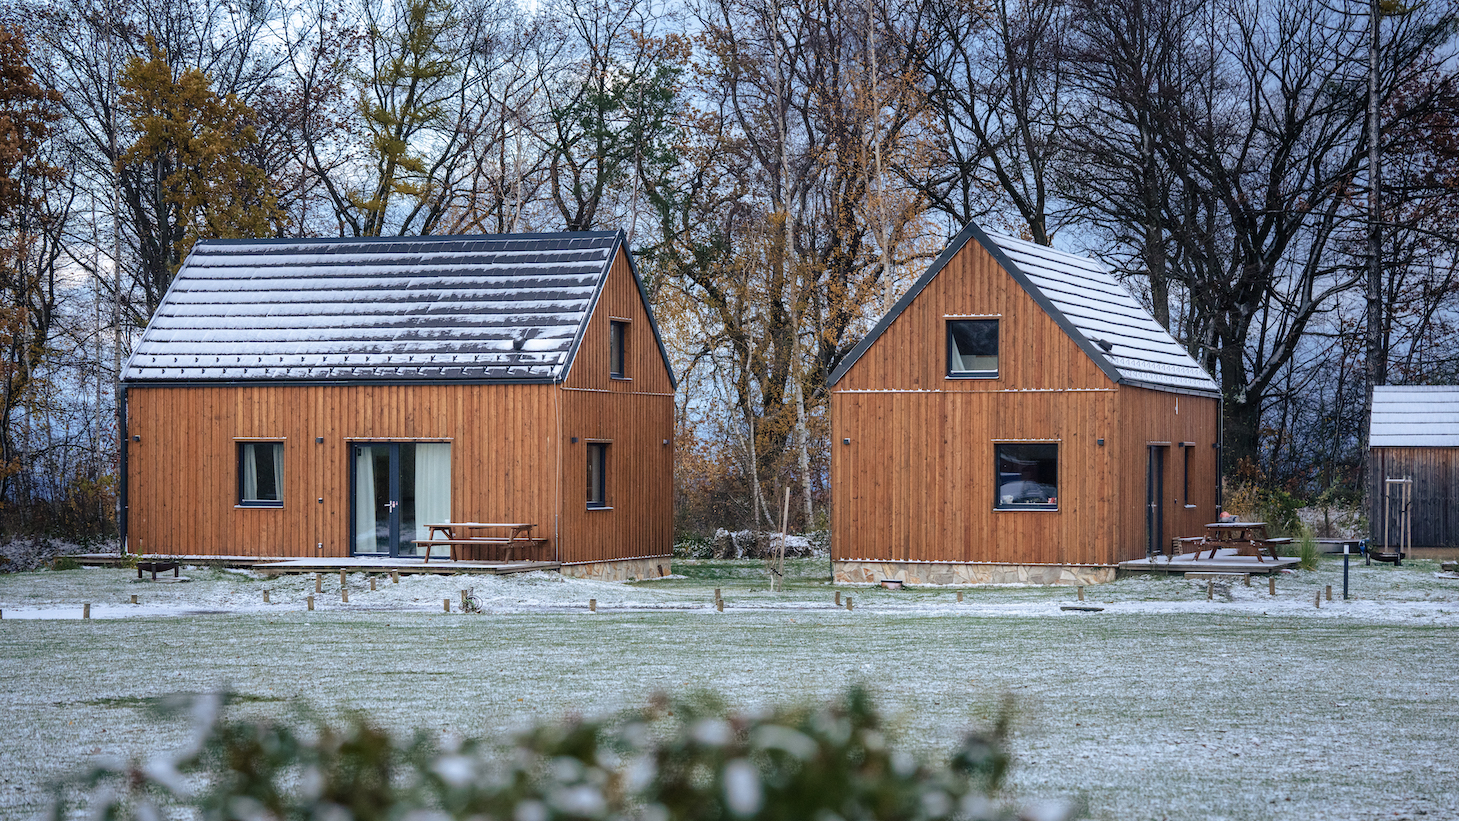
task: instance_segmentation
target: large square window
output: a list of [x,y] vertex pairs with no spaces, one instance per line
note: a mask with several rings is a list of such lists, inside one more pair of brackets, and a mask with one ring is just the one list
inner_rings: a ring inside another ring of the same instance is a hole
[[951,320],[947,321],[948,355],[947,376],[955,378],[994,378],[998,377],[999,361],[998,319],[979,319],[975,320]]
[[995,445],[996,477],[996,489],[995,508],[1002,510],[1056,510],[1058,506],[1058,445],[1054,443],[1000,443]]
[[283,442],[246,442],[238,445],[239,485],[239,504],[243,506],[270,507],[281,507],[283,503]]
[[607,477],[609,443],[587,443],[587,507],[592,508],[608,508]]

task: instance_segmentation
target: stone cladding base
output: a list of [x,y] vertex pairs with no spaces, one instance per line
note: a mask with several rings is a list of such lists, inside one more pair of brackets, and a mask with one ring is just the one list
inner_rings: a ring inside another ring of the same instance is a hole
[[884,579],[897,579],[907,584],[922,585],[1030,584],[1035,585],[1090,585],[1114,581],[1117,569],[1112,567],[901,562],[863,560],[833,561],[833,583],[878,583]]
[[560,569],[561,574],[569,577],[602,581],[634,581],[655,579],[672,573],[670,556],[635,559],[580,564],[562,565]]

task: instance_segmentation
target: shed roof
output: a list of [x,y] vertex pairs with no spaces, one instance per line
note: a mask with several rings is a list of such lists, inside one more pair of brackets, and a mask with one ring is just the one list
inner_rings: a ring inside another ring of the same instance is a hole
[[622,232],[340,239],[203,241],[194,246],[122,372],[123,382],[265,381],[421,381],[556,382],[565,378],[618,249],[625,244]]
[[1459,447],[1459,386],[1375,386],[1371,409],[1369,447]]
[[1115,383],[1166,391],[1219,396],[1219,387],[1186,351],[1115,278],[1109,269],[1096,261],[1012,237],[986,234],[975,223],[969,223],[889,312],[853,350],[831,376],[831,383],[838,381],[873,342],[969,241],[978,242]]

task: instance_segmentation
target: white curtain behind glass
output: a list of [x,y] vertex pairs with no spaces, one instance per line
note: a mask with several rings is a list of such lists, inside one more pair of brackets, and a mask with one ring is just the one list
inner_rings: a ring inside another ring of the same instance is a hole
[[256,444],[244,444],[243,449],[243,501],[258,501],[258,484],[256,455],[255,450]]
[[274,485],[274,501],[282,502],[283,478],[283,460],[282,455],[283,445],[278,444],[260,446],[269,448],[269,454],[272,458]]
[[[448,522],[451,516],[450,503],[450,465],[451,447],[449,443],[418,443],[415,447],[416,464],[415,469],[416,540],[429,539],[430,533],[426,525]],[[445,546],[434,546],[431,555],[449,555],[449,548]]]
[[376,540],[376,531],[375,486],[372,449],[365,447],[356,447],[355,521],[356,553],[373,553],[378,551]]

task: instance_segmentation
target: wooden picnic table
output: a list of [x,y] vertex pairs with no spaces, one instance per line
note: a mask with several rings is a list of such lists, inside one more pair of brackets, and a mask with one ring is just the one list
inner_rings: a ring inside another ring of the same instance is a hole
[[[430,556],[430,547],[438,545],[450,546],[450,560],[456,561],[459,553],[466,555],[466,548],[500,547],[504,560],[510,561],[518,548],[529,550],[546,543],[546,539],[533,537],[534,523],[468,522],[447,522],[426,525],[430,535],[429,539],[415,541],[416,545],[425,547],[424,561],[428,563]],[[507,535],[471,535],[481,531],[496,531]]]
[[1264,562],[1263,551],[1267,552],[1274,561],[1277,557],[1275,547],[1291,543],[1291,538],[1269,538],[1267,534],[1267,524],[1263,522],[1237,522],[1210,523],[1205,525],[1207,532],[1196,549],[1196,557],[1199,561],[1202,551],[1209,547],[1211,552],[1209,558],[1214,558],[1218,548],[1235,548],[1239,555],[1254,555],[1260,562]]

